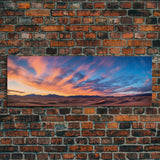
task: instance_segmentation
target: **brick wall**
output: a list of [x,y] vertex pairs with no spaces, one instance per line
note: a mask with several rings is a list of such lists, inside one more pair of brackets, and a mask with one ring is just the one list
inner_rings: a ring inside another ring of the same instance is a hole
[[[37,0],[33,1],[29,0],[24,1],[16,0],[0,0],[0,103],[0,159],[44,159],[119,159],[160,159],[160,108],[160,56],[158,57],[160,53],[160,4],[159,0],[112,0],[87,0],[71,1],[63,0]],[[153,58],[153,106],[149,107],[104,107],[98,106],[94,108],[86,107],[59,108],[53,107],[47,108],[7,107],[6,92],[6,55],[97,55],[105,56],[109,55],[114,56],[121,55],[126,56],[137,55],[146,56],[151,55]]]

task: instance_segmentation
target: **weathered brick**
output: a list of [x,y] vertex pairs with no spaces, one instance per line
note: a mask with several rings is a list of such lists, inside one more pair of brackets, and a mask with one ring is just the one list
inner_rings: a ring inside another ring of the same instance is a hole
[[128,15],[131,16],[142,16],[147,17],[151,15],[150,11],[148,10],[128,10]]
[[94,147],[86,145],[84,146],[69,146],[69,151],[72,152],[90,152],[94,149],[92,148]]
[[42,121],[50,121],[57,122],[64,121],[64,117],[62,116],[43,116],[41,117]]
[[23,152],[42,152],[43,148],[42,146],[20,146],[20,151]]
[[108,10],[106,11],[102,11],[102,15],[105,16],[125,16],[126,15],[126,11],[124,10]]
[[123,152],[139,152],[143,151],[143,147],[138,145],[122,145],[124,146],[120,146],[120,151]]
[[125,46],[126,45],[126,41],[124,40],[103,40],[103,45],[106,46]]
[[12,25],[0,25],[0,31],[3,32],[13,32],[14,30],[14,26]]
[[90,136],[104,136],[105,135],[105,131],[101,130],[92,130],[94,131],[90,130],[84,130],[86,131],[82,131],[82,135],[86,137],[87,135],[87,137]]
[[29,136],[29,132],[27,131],[6,131],[5,135],[6,133],[6,136],[13,137],[18,137],[16,136],[21,137],[28,137]]
[[65,42],[65,40],[63,41],[53,41],[52,39],[51,43],[51,47],[69,47],[74,46],[74,41],[69,40],[71,41],[67,40],[69,41],[66,40]]
[[41,26],[41,30],[44,31],[48,32],[49,31],[64,31],[64,26],[59,25],[55,25],[53,26]]
[[56,134],[57,136],[68,137],[75,137],[80,136],[80,131],[57,131]]
[[26,2],[20,2],[22,3],[18,3],[18,8],[21,9],[29,9],[30,7],[30,3]]
[[123,130],[108,130],[107,132],[107,136],[110,137],[120,137],[118,136],[124,137],[129,136],[130,132],[131,131]]
[[114,152],[118,151],[118,147],[116,146],[95,146],[95,152]]
[[25,10],[25,15],[28,16],[50,16],[50,11],[48,10],[27,10],[26,12]]

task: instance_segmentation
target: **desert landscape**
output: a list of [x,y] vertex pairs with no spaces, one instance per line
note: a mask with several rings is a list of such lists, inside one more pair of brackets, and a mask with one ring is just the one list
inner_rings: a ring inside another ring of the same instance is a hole
[[152,61],[151,57],[100,57],[84,56],[80,57],[76,56],[58,56],[13,56],[8,56],[7,63],[7,84],[8,106],[13,107],[39,107],[44,106],[57,107],[61,106],[65,107],[76,106],[151,106],[152,100]]
[[8,106],[13,107],[33,107],[39,107],[43,106],[48,107],[48,106],[52,107],[57,107],[61,106],[65,107],[82,106],[151,106],[152,99],[152,95],[150,94],[144,94],[140,95],[131,96],[115,97],[109,97],[89,96],[71,96],[67,97],[59,96],[50,96],[52,95],[46,96],[34,95],[22,96],[8,95]]

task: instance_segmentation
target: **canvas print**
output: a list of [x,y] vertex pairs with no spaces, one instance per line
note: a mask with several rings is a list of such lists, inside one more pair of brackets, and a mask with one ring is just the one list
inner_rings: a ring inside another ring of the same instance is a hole
[[8,56],[7,64],[8,70],[7,77],[7,84],[8,106],[15,107],[46,106],[53,106],[57,107],[61,106],[65,107],[70,106],[151,106],[152,100],[152,58],[148,56],[139,56],[129,57],[125,56],[121,57],[111,56],[106,57],[106,56],[97,57],[91,56]]

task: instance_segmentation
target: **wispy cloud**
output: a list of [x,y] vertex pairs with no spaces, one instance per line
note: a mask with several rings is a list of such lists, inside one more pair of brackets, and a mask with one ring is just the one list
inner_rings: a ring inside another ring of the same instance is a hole
[[[126,59],[128,60],[125,64],[122,60],[118,60],[118,58],[98,57],[41,57],[36,56],[20,57],[10,56],[8,59],[8,80],[9,86],[8,90],[15,90],[15,84],[17,88],[19,83],[20,88],[16,90],[20,90],[19,94],[27,94],[31,92],[37,94],[56,94],[68,96],[69,95],[98,95],[102,96],[126,94],[130,92],[147,92],[151,91],[151,75],[147,73],[151,70],[151,67],[145,67],[141,70],[139,70],[139,66],[134,66],[133,65],[132,71],[130,67],[133,60]],[[27,91],[23,90],[23,86],[25,89],[27,86],[30,87],[31,91]],[[147,74],[147,80],[143,75],[139,76],[142,72]],[[137,65],[143,65],[139,62],[146,63],[140,59],[137,63]],[[8,92],[13,94],[13,92]]]

